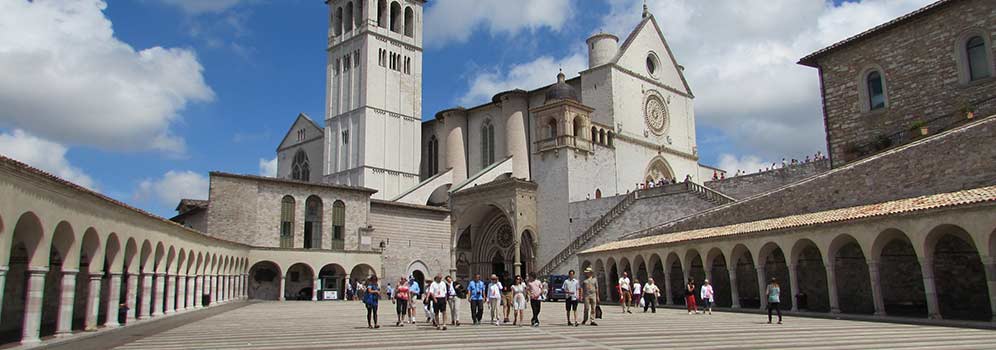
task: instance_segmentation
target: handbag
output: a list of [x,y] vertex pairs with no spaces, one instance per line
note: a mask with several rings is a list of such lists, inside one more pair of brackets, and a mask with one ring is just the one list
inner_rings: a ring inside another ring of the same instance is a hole
[[601,305],[596,305],[595,310],[595,318],[598,319],[602,319],[602,310],[600,306]]

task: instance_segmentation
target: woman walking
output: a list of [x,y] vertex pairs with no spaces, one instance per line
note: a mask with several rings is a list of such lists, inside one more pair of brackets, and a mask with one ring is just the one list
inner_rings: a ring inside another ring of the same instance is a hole
[[657,298],[659,298],[660,290],[656,285],[653,278],[648,278],[647,283],[643,287],[643,295],[645,300],[645,304],[643,310],[645,312],[647,312],[648,306],[652,311],[652,313],[656,313]]
[[710,280],[705,279],[700,289],[700,296],[703,303],[703,313],[707,312],[710,316],[712,313],[712,309],[714,302],[714,291],[712,286],[709,281]]
[[379,297],[381,297],[376,275],[369,278],[365,287],[366,291],[363,297],[363,301],[366,306],[367,314],[368,328],[372,329],[376,328],[380,328],[377,317]]
[[780,306],[780,287],[776,279],[777,278],[772,277],[768,285],[767,285],[765,294],[766,294],[768,301],[767,309],[768,313],[768,324],[771,324],[772,320],[772,312],[773,310],[777,313],[778,317],[778,324],[782,324],[782,317],[779,306]]
[[521,276],[516,276],[515,282],[512,286],[513,298],[513,325],[517,325],[521,326],[521,324],[524,320],[524,311],[526,303],[526,299],[525,295],[526,289],[526,285],[523,281]]
[[491,321],[495,326],[499,326],[500,308],[499,310],[502,296],[502,285],[499,281],[496,275],[492,274],[490,278],[491,281],[487,288],[487,292],[488,304],[490,309]]
[[396,304],[397,321],[395,326],[401,327],[407,320],[407,315],[409,308],[408,303],[410,299],[409,290],[406,279],[407,278],[401,277],[398,283],[398,287],[394,294],[394,300]]
[[698,314],[696,297],[695,296],[695,290],[696,286],[693,279],[689,278],[686,285],[685,296],[685,301],[688,314]]
[[637,307],[644,306],[645,302],[642,297],[642,285],[640,282],[639,278],[634,277],[632,287],[632,302],[633,306],[639,306]]

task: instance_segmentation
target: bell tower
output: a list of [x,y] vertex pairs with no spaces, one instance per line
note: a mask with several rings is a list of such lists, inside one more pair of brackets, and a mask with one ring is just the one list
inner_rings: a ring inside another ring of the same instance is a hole
[[325,133],[325,158],[324,181],[328,183],[368,187],[378,190],[373,198],[389,200],[418,184],[419,178],[421,125],[422,39],[423,0],[326,0],[329,10],[330,26],[328,34]]

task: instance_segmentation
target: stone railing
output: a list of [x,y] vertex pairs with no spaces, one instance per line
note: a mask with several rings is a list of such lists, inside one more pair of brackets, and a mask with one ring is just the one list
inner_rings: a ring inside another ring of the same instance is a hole
[[637,200],[639,191],[635,191],[626,195],[624,199],[611,208],[607,213],[602,216],[580,235],[576,238],[544,266],[538,271],[541,276],[550,274],[582,248],[591,240],[598,236],[612,221],[618,217]]

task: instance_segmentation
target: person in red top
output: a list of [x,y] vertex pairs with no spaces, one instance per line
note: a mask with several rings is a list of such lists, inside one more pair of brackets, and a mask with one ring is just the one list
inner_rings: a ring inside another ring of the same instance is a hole
[[394,298],[396,302],[397,319],[396,326],[402,327],[408,310],[408,303],[410,299],[410,294],[406,279],[403,276],[398,283],[398,288],[395,294]]

